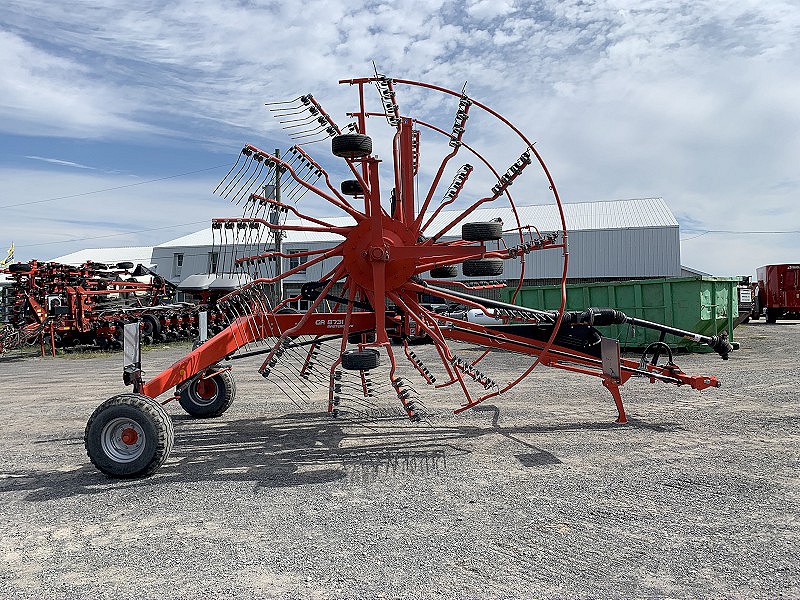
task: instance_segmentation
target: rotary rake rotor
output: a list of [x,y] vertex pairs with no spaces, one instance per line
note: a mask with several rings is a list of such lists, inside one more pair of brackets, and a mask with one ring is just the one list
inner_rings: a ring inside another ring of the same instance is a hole
[[[259,371],[300,403],[314,386],[328,386],[328,412],[338,415],[344,399],[367,404],[376,395],[394,395],[410,419],[419,421],[426,409],[410,378],[399,376],[399,362],[406,361],[424,385],[457,387],[463,399],[456,413],[517,386],[538,364],[598,377],[615,398],[619,423],[626,420],[619,387],[633,376],[700,389],[719,385],[715,377],[685,375],[671,360],[659,366],[659,355],[670,350],[663,341],[650,351],[651,362],[620,359],[618,342],[605,339],[594,326],[625,323],[656,329],[665,335],[689,336],[716,349],[725,359],[732,348],[723,336],[705,337],[627,316],[610,308],[566,313],[567,229],[557,188],[535,145],[503,116],[465,93],[423,83],[378,75],[339,82],[355,89],[359,101],[346,126],[340,128],[311,94],[267,106],[299,143],[283,155],[248,144],[215,191],[243,209],[243,217],[214,219],[212,226],[220,257],[215,272],[239,285],[217,302],[216,311],[228,320],[214,336],[171,367],[145,383],[137,364],[126,370],[126,382],[134,385],[134,393],[113,397],[96,410],[86,429],[88,455],[99,469],[117,478],[151,474],[167,458],[173,435],[156,398],[172,387],[183,408],[196,417],[219,416],[231,404],[235,390],[229,368],[221,365],[222,359],[263,356]],[[552,253],[560,263],[561,304],[551,310],[535,310],[487,298],[487,291],[506,284],[498,278],[510,260],[520,264],[517,291],[526,275],[526,257],[539,252]],[[401,92],[435,95],[455,113],[448,129],[404,114],[397,100]],[[556,217],[546,228],[522,222],[510,187],[525,180],[526,192],[546,192]],[[482,138],[472,123],[504,132],[504,150],[515,149],[503,164],[487,157],[465,140]],[[508,381],[501,381],[488,366],[492,349],[530,355],[530,364]],[[332,240],[324,247],[289,254],[278,243],[287,234],[323,235]],[[339,163],[327,170],[307,151],[308,145],[328,140]],[[280,292],[286,280],[301,272],[320,274],[286,299]],[[425,364],[409,344],[422,336],[433,342],[437,364]],[[483,348],[479,358],[468,360],[456,354],[453,341]],[[337,217],[315,217],[301,207],[323,202]],[[501,207],[506,219],[475,220],[489,207]],[[425,169],[422,156],[441,156]],[[442,303],[437,311],[425,300],[432,296]],[[367,135],[367,123],[376,124],[377,135]],[[467,281],[452,280],[460,268]],[[277,268],[285,260],[292,261],[288,270]],[[302,312],[289,308],[302,303]]]

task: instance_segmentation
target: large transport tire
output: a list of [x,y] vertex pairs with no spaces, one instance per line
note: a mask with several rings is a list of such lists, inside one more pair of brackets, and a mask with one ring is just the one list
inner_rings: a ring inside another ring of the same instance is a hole
[[366,157],[372,153],[372,140],[369,136],[361,134],[343,134],[332,137],[332,153],[336,156],[350,159],[354,159]]
[[362,187],[358,180],[345,180],[341,182],[340,187],[342,194],[350,196],[363,196],[364,192]]
[[778,309],[773,309],[768,307],[766,310],[766,322],[772,324],[776,323],[777,319],[781,316],[781,311]]
[[[179,402],[181,406],[189,415],[199,418],[209,418],[221,416],[232,404],[235,398],[236,392],[235,381],[229,369],[206,378],[198,377],[185,389],[180,393]],[[214,366],[207,371],[212,373],[222,367]]]
[[343,369],[350,370],[364,371],[378,367],[380,363],[380,355],[377,349],[368,348],[364,350],[349,350],[344,352],[341,356],[341,365]]
[[489,222],[482,222],[464,223],[462,226],[462,239],[468,241],[474,241],[497,240],[502,238],[502,222],[491,221]]
[[149,475],[158,469],[168,457],[174,442],[174,428],[171,418],[158,402],[142,394],[126,393],[111,398],[100,405],[88,419],[84,438],[86,450],[91,462],[102,472],[111,477],[120,478],[135,478]]
[[116,264],[116,268],[119,269],[125,270],[129,270],[134,268],[134,263],[129,261],[124,261]]
[[462,269],[464,276],[468,277],[487,276],[493,276],[503,274],[503,259],[495,258],[481,258],[479,259],[468,259],[463,262]]
[[430,270],[430,277],[439,279],[456,277],[458,272],[456,265],[449,265],[445,266],[435,267]]

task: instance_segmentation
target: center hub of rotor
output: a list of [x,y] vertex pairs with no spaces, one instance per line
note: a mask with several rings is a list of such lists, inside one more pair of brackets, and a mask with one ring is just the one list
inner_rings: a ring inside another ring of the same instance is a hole
[[375,291],[375,263],[384,263],[385,291],[394,291],[409,281],[416,271],[416,260],[412,258],[401,258],[393,254],[393,250],[415,244],[417,236],[401,222],[393,220],[383,215],[381,221],[379,235],[375,235],[373,219],[369,218],[365,219],[355,227],[343,244],[342,260],[350,278],[361,287],[369,291]]

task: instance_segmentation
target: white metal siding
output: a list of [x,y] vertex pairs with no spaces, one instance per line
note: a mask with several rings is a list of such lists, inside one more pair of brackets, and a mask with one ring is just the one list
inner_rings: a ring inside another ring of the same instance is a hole
[[[679,225],[661,198],[640,199],[564,205],[569,241],[569,278],[632,278],[681,276]],[[153,260],[160,275],[171,278],[173,257],[176,252],[184,252],[184,264],[180,280],[194,273],[206,273],[208,254],[212,249],[212,232],[209,228],[153,248]],[[561,249],[534,251],[526,256],[525,279],[545,279],[560,278],[563,261]],[[560,229],[557,208],[552,205],[518,206],[521,223],[537,226],[542,233]],[[334,234],[290,231],[282,244],[285,250],[330,248],[342,239]],[[494,207],[477,209],[466,221],[488,221],[500,216],[506,228],[514,227],[516,221],[510,208]],[[286,282],[299,283],[308,280],[320,280],[339,260],[327,259],[323,263],[309,267],[305,274],[290,275]],[[443,211],[428,230],[428,234],[435,233],[452,221],[460,211]],[[506,262],[505,280],[519,278],[521,266],[514,260]],[[239,246],[237,256],[266,252],[266,245],[249,249]],[[323,219],[335,225],[353,224],[348,216]],[[519,234],[507,234],[505,238],[508,247],[519,244]],[[460,236],[460,224],[452,228],[451,234]],[[284,270],[288,269],[288,261],[284,262]]]

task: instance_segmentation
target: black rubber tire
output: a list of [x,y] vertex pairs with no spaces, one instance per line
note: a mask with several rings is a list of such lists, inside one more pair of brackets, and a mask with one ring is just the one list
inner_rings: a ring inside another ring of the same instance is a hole
[[134,263],[129,261],[124,261],[116,264],[117,269],[129,270],[134,268]]
[[354,159],[366,157],[372,153],[372,140],[369,136],[361,134],[341,134],[333,137],[331,142],[332,153],[336,156],[349,159]]
[[15,263],[8,266],[7,268],[10,273],[26,273],[32,270],[30,264],[26,263]]
[[342,194],[350,196],[363,196],[364,194],[363,188],[358,180],[345,180],[341,182],[340,187]]
[[[168,457],[174,444],[174,428],[171,418],[158,402],[142,394],[126,393],[108,399],[95,410],[87,422],[84,439],[87,454],[92,463],[103,473],[113,478],[135,478],[149,476],[160,467]],[[134,436],[133,442],[123,441],[123,435]]]
[[341,356],[341,365],[343,369],[362,371],[373,369],[379,366],[380,362],[380,355],[377,349],[368,348],[364,350],[347,350]]
[[430,271],[430,277],[439,279],[456,277],[458,272],[456,265],[448,265],[432,268]]
[[468,259],[463,262],[462,267],[463,275],[467,277],[488,276],[493,276],[502,274],[504,265],[503,259],[495,258],[481,258],[477,259]]
[[473,241],[498,240],[502,238],[502,228],[503,226],[501,222],[492,221],[490,222],[482,222],[464,223],[462,226],[462,240]]
[[766,322],[771,324],[775,324],[780,315],[780,311],[777,309],[766,308]]
[[371,343],[375,342],[376,338],[376,333],[373,331],[369,332],[366,332],[366,334],[358,333],[352,333],[348,334],[347,339],[348,343],[355,344],[362,343],[363,336],[366,335],[366,343]]
[[[182,408],[190,415],[197,418],[211,418],[220,416],[231,406],[235,398],[236,392],[235,381],[230,371],[226,370],[206,379],[197,378],[180,394],[179,401]],[[213,366],[208,370],[212,372],[218,370],[220,366]]]
[[161,324],[159,319],[153,315],[144,315],[141,320],[142,321],[141,330],[143,336],[148,336],[154,340],[161,332]]

